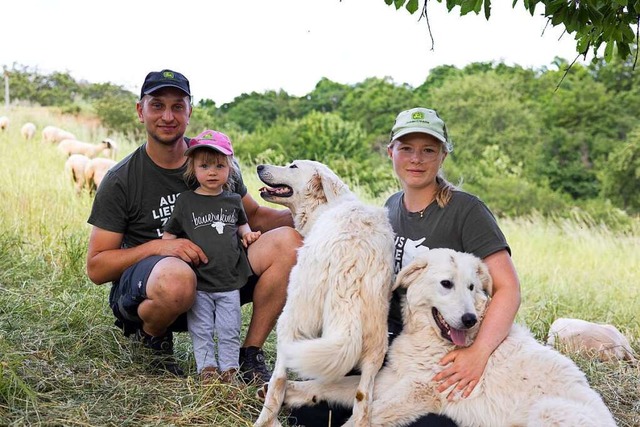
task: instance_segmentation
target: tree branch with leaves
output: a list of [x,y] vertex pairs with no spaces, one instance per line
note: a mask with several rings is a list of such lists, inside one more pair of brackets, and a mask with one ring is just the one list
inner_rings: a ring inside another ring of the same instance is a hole
[[[603,56],[606,62],[610,62],[615,55],[624,60],[631,55],[633,45],[638,45],[640,33],[640,0],[521,0],[513,0],[512,8],[520,2],[533,17],[538,4],[544,8],[543,14],[552,26],[562,25],[567,33],[574,35],[578,56],[586,56],[591,50],[595,58]],[[472,12],[478,14],[482,12],[488,21],[491,14],[491,0],[435,0],[439,3],[445,3],[449,13],[458,5],[461,17]],[[384,0],[386,4],[394,6],[397,10],[403,7],[411,14],[418,12],[428,21],[427,5],[431,0],[425,0],[420,8],[420,0]],[[639,54],[635,49],[634,68]],[[600,54],[602,46],[605,50]]]

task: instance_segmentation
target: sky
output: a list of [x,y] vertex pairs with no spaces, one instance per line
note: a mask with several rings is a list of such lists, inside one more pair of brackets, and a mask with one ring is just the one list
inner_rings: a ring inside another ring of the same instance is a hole
[[123,0],[94,1],[79,0],[5,0],[0,9],[0,66],[11,68],[15,62],[45,75],[55,71],[69,73],[73,78],[94,83],[112,83],[138,93],[147,72],[167,68],[184,73],[190,81],[195,102],[208,98],[221,105],[244,93],[284,90],[295,97],[310,93],[323,77],[342,84],[356,84],[370,77],[389,77],[396,83],[417,87],[425,81],[430,70],[441,65],[453,65],[460,68],[472,62],[495,61],[531,68],[553,67],[552,62],[556,56],[572,61],[576,56],[574,38],[559,27],[547,26],[540,8],[532,18],[520,1],[513,9],[510,0],[493,0],[491,19],[473,14],[460,17],[458,7],[448,13],[445,4],[431,0],[428,7],[431,36],[425,19],[385,4],[384,0]]

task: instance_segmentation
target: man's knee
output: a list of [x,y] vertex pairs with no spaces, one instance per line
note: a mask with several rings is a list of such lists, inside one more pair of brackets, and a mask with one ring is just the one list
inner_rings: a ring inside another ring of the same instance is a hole
[[302,246],[303,242],[303,238],[295,229],[288,227],[283,227],[277,230],[281,231],[279,238],[278,245],[283,251],[285,255],[291,256],[295,259],[298,249]]
[[147,285],[147,298],[175,306],[174,307],[180,312],[188,310],[195,300],[197,279],[195,273],[191,267],[179,258],[167,257],[158,262],[150,274]]
[[249,246],[248,255],[250,264],[254,272],[259,276],[268,272],[270,276],[274,277],[281,276],[287,276],[296,261],[297,251],[302,244],[302,238],[298,232],[289,227],[281,227],[266,233],[256,242]]

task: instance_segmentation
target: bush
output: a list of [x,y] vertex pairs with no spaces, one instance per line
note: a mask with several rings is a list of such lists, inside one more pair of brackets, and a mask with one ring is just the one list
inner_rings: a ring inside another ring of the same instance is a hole
[[234,142],[235,153],[244,163],[266,163],[285,164],[296,159],[306,159],[319,161],[325,163],[347,182],[360,186],[367,192],[375,196],[386,190],[394,181],[391,169],[382,156],[372,148],[372,144],[367,143],[367,136],[358,124],[342,120],[337,114],[313,112],[299,120],[283,120],[266,129],[262,128],[251,134],[239,136]]

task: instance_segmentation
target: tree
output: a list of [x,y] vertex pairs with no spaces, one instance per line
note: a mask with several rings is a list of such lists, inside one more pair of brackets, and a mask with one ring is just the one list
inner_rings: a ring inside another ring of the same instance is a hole
[[416,103],[413,93],[413,88],[405,84],[401,85],[395,84],[389,76],[384,78],[367,78],[364,82],[356,84],[343,100],[339,110],[342,117],[348,121],[360,123],[367,134],[377,136],[384,135],[387,139],[397,113],[405,109],[415,107]]
[[278,117],[285,118],[292,118],[291,105],[293,98],[284,91],[268,91],[262,94],[254,92],[237,97],[230,103],[223,105],[220,109],[223,114],[224,119],[234,123],[244,130],[249,132],[253,132],[260,127],[269,127]]
[[[631,55],[632,46],[638,44],[638,33],[640,26],[640,0],[523,0],[522,4],[533,17],[537,5],[543,5],[545,15],[552,26],[562,25],[569,34],[575,34],[576,50],[579,55],[586,55],[591,49],[596,59],[600,48],[604,44],[604,58],[608,63],[615,56],[625,59]],[[478,14],[483,11],[486,19],[490,19],[491,7],[491,0],[446,0],[446,6],[449,12],[456,6],[460,6],[460,16],[466,15],[471,12]],[[395,6],[396,10],[403,7],[412,14],[421,10],[421,16],[427,16],[427,3],[431,0],[425,0],[421,9],[419,6],[420,0],[384,0],[386,4]],[[513,7],[517,4],[519,0],[513,0]],[[435,0],[442,4],[444,0]]]
[[628,142],[617,145],[612,151],[609,157],[607,167],[601,171],[603,183],[602,190],[603,195],[621,206],[630,213],[640,213],[640,127],[630,133]]
[[135,108],[136,96],[130,92],[122,91],[107,91],[93,102],[96,114],[104,125],[111,130],[130,135],[132,137],[137,138],[141,133],[143,129],[139,122]]
[[306,96],[304,105],[305,109],[303,113],[307,113],[311,111],[328,112],[332,112],[338,109],[345,97],[351,90],[350,86],[334,82],[326,78],[322,78],[316,85],[313,91]]
[[569,194],[576,199],[584,199],[596,197],[600,191],[596,167],[619,141],[628,121],[617,106],[617,102],[612,93],[601,83],[594,81],[592,74],[583,65],[575,64],[565,78],[562,85],[554,91],[549,89],[556,84],[560,71],[547,73],[539,79],[541,87],[548,87],[546,91],[542,90],[537,98],[542,124],[543,135],[540,142],[542,149],[542,157],[538,163],[537,169],[539,174],[548,178],[552,188]]

